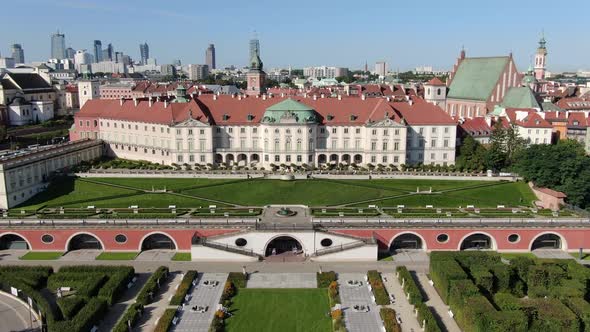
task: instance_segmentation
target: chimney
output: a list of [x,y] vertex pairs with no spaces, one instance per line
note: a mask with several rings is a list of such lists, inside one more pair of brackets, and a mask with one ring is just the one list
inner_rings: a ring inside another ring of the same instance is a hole
[[314,101],[317,100],[317,94],[316,96],[314,93],[313,98]]
[[137,97],[136,99],[135,97],[133,98],[134,106],[137,107],[138,103]]
[[240,95],[238,95],[238,100],[241,100],[242,98],[242,96]]
[[282,98],[286,95],[284,93],[281,93],[281,98]]
[[361,97],[362,100],[366,100],[366,94],[362,94]]
[[391,98],[389,96],[386,98],[387,102],[390,102],[391,100]]
[[266,94],[263,94],[262,97],[263,100],[266,100],[267,98]]
[[305,91],[304,96],[304,98],[307,98],[307,93]]
[[342,100],[342,95],[338,95],[338,100]]
[[321,98],[325,98],[325,94],[323,92],[321,95]]
[[214,93],[213,98],[214,101],[217,100],[217,96],[219,95],[215,94]]
[[409,105],[412,106],[414,102],[413,101],[411,98],[408,102]]
[[232,94],[232,99],[236,98],[235,97],[235,94]]
[[164,107],[167,108],[168,104],[168,100],[166,100],[168,99],[164,100]]
[[152,105],[152,98],[150,97],[148,97],[149,106],[151,109]]
[[121,97],[120,100],[120,106],[122,106],[124,102],[124,98]]

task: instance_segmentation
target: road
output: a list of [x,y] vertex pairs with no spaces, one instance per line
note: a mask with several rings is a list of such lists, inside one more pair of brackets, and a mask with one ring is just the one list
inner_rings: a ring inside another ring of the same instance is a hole
[[40,331],[40,327],[39,323],[29,311],[27,305],[0,291],[0,331]]

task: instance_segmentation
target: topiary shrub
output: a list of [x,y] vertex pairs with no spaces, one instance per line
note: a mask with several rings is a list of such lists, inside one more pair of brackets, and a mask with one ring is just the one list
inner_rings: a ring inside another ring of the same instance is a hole
[[318,288],[327,288],[333,282],[337,280],[337,276],[335,272],[333,271],[326,271],[328,272],[316,273],[317,285]]
[[76,296],[70,296],[68,297],[57,298],[56,302],[58,306],[61,311],[63,317],[67,320],[72,319],[85,304],[84,298]]

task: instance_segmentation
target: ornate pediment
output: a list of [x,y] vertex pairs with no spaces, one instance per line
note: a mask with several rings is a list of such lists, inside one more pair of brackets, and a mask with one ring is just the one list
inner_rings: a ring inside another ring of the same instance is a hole
[[389,118],[385,118],[379,121],[369,121],[365,124],[369,127],[403,127],[405,126],[401,124],[394,121]]
[[174,125],[174,127],[206,127],[210,126],[208,124],[201,121],[200,121],[199,117],[196,119],[191,117],[187,119]]

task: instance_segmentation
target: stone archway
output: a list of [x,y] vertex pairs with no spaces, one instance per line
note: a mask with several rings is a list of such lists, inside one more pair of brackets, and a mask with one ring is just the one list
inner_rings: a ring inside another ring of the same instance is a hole
[[485,250],[494,249],[495,245],[493,239],[490,235],[482,233],[474,233],[469,235],[462,240],[460,244],[460,250]]
[[285,255],[286,256],[299,256],[304,254],[302,245],[300,241],[291,236],[284,235],[276,237],[269,241],[265,248],[264,257]]
[[318,157],[318,164],[325,164],[327,162],[327,158],[325,154],[319,154]]
[[214,161],[216,164],[220,164],[223,163],[223,155],[221,154],[215,154]]
[[417,235],[413,233],[403,233],[396,236],[391,243],[389,250],[393,253],[399,250],[425,250],[425,244],[422,238]]
[[87,233],[81,233],[77,234],[70,238],[67,244],[67,251],[82,250],[82,249],[95,250],[103,250],[104,248],[100,240],[94,235]]
[[354,164],[358,164],[356,165],[362,164],[363,160],[362,155],[358,154],[355,154],[353,160]]
[[18,249],[19,250],[30,250],[31,248],[28,242],[25,238],[18,234],[12,233],[7,233],[0,235],[0,250],[5,250],[9,249],[14,250]]
[[563,243],[562,238],[558,234],[552,233],[546,233],[538,236],[534,239],[531,245],[531,251],[539,249],[559,249],[557,250],[563,249]]
[[351,158],[349,154],[343,154],[342,157],[341,162],[348,165],[351,164]]
[[331,154],[330,157],[330,163],[333,164],[338,164],[339,158],[337,154]]
[[144,238],[141,243],[140,251],[153,250],[176,250],[177,246],[172,238],[166,234],[162,233],[152,233]]
[[257,154],[251,154],[250,159],[250,164],[254,165],[260,162],[260,156]]
[[232,165],[235,159],[233,154],[227,154],[226,156],[226,160],[225,160],[227,165],[230,166]]
[[247,159],[248,159],[246,154],[238,154],[237,157],[237,162],[238,166],[247,166]]

